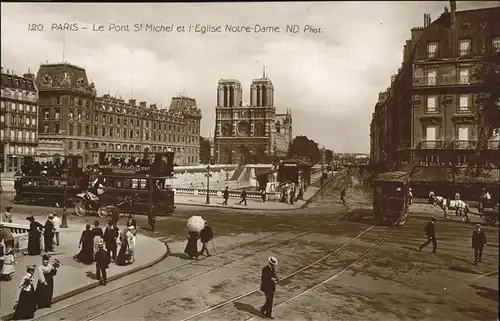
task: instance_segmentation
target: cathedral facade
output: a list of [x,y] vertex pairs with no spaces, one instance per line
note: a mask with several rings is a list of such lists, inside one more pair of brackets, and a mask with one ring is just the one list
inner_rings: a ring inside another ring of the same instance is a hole
[[216,120],[214,140],[214,154],[215,162],[219,164],[242,164],[256,162],[266,162],[270,156],[285,157],[292,140],[292,119],[290,109],[284,114],[276,114],[276,108],[274,104],[274,88],[271,80],[267,78],[264,71],[262,78],[252,80],[250,88],[250,104],[243,106],[243,92],[241,82],[235,79],[221,79],[218,84],[217,91]]

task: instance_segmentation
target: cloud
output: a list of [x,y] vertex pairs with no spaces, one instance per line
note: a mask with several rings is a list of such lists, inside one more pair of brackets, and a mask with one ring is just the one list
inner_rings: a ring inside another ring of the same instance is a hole
[[[402,49],[412,27],[423,25],[423,13],[431,13],[433,20],[439,16],[447,2],[410,2],[346,2],[248,3],[98,3],[3,3],[1,7],[1,52],[2,66],[21,74],[30,67],[34,72],[42,62],[60,62],[63,58],[63,38],[64,40],[64,60],[86,68],[89,79],[95,82],[99,93],[111,93],[127,99],[132,95],[138,100],[168,106],[171,97],[183,91],[196,99],[203,113],[202,134],[206,136],[214,127],[217,82],[221,78],[237,78],[243,83],[244,101],[249,102],[249,88],[251,80],[261,76],[264,62],[275,87],[275,100],[278,113],[292,108],[295,135],[304,134],[329,148],[340,151],[367,152],[369,148],[369,124],[378,93],[389,86],[390,78],[401,65]],[[111,24],[152,24],[216,25],[220,24],[278,26],[283,31],[279,34],[211,33],[199,33],[109,32],[106,27]],[[70,32],[52,31],[28,31],[28,24],[42,24],[49,29],[53,23],[76,23],[87,26],[87,31]],[[322,29],[322,33],[284,33],[286,25],[299,25],[302,31],[306,24]],[[478,2],[458,2],[458,10],[497,6],[498,2]],[[106,26],[105,32],[91,32],[93,24]]]

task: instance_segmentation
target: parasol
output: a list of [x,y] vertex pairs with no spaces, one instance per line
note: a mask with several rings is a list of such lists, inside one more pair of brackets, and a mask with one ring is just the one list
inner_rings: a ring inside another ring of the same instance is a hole
[[205,220],[202,217],[198,216],[193,216],[189,218],[187,222],[187,227],[189,230],[190,231],[198,232],[198,233],[203,229],[205,224]]

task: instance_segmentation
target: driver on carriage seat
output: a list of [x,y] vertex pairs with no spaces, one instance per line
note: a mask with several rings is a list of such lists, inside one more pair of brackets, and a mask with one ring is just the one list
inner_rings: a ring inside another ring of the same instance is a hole
[[401,187],[398,187],[396,190],[396,196],[399,197],[401,196],[401,191],[402,191]]
[[104,185],[100,183],[98,178],[93,181],[93,186],[91,190],[87,192],[87,196],[89,197],[91,201],[99,201],[101,196],[104,194]]

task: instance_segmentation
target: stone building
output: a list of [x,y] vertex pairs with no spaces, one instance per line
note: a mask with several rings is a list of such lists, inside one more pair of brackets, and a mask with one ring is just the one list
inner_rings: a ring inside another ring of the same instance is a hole
[[20,170],[26,156],[35,156],[36,149],[38,142],[37,127],[38,129],[38,91],[34,79],[34,75],[29,72],[21,77],[1,68],[1,97],[0,120],[0,172],[11,172]]
[[[391,77],[391,86],[380,95],[374,111],[370,128],[372,162],[377,163],[383,161],[391,165],[403,166],[407,164],[436,165],[454,163],[460,165],[468,165],[474,157],[478,143],[477,109],[485,91],[484,83],[476,76],[476,67],[485,56],[500,51],[500,7],[462,11],[456,11],[456,1],[450,1],[450,11],[446,7],[443,14],[432,23],[429,15],[424,15],[424,27],[411,29],[411,39],[404,45],[403,62],[397,74]],[[489,162],[498,164],[498,154],[500,135],[491,138],[483,150],[488,152]],[[500,108],[498,103],[487,108]]]
[[98,98],[94,83],[89,83],[85,69],[66,63],[41,65],[36,78],[40,91],[40,104],[39,127],[40,144],[38,154],[40,160],[52,160],[58,157],[72,155],[83,155],[84,164],[98,163],[100,151],[113,151],[115,157],[128,157],[131,152],[145,152],[166,151],[169,147],[176,152],[176,164],[181,165],[194,165],[199,163],[199,137],[201,114],[194,99],[186,97],[173,97],[168,109],[159,109],[155,103],[149,105],[145,101],[137,102],[134,98],[127,101],[112,97],[108,93]]
[[243,105],[243,90],[239,80],[231,79],[221,79],[218,84],[217,93],[216,118],[214,141],[214,154],[216,163],[237,164],[256,162],[265,162],[269,156],[285,156],[292,141],[292,119],[290,110],[285,114],[276,114],[276,108],[274,104],[274,87],[272,81],[267,77],[264,70],[262,78],[252,80],[250,88],[250,105]]

